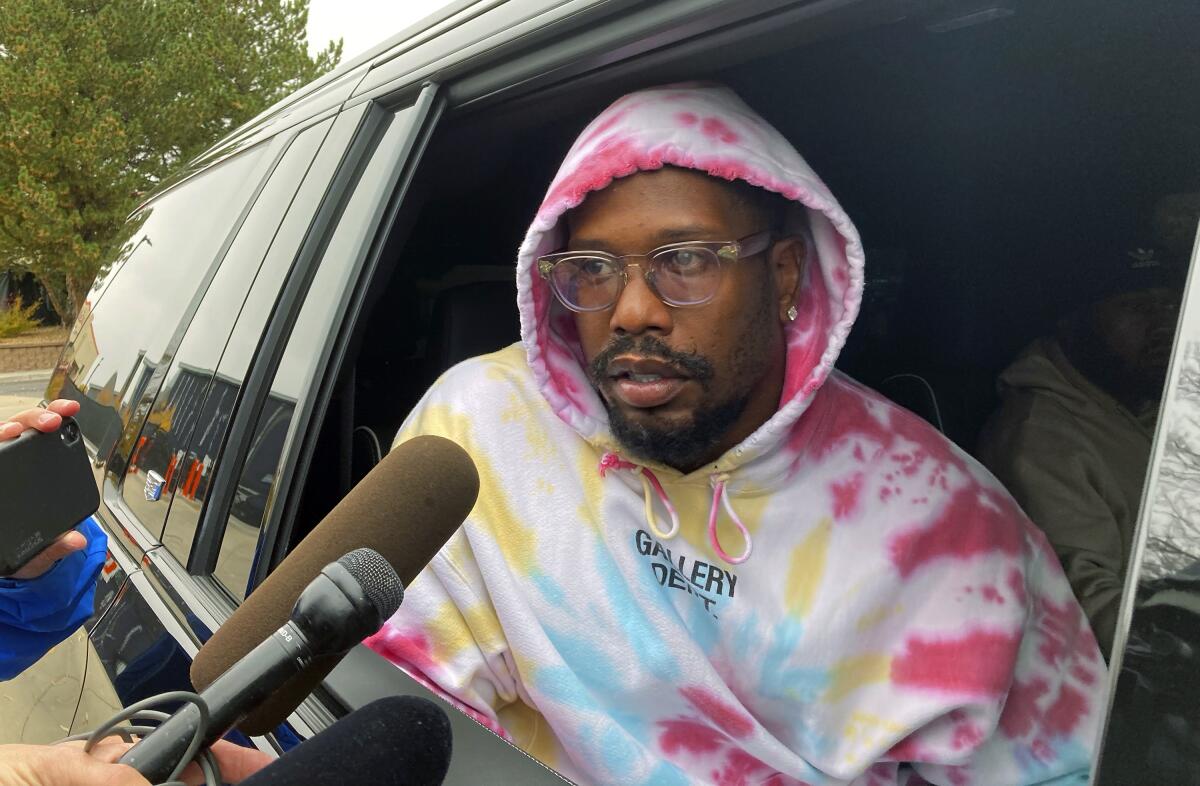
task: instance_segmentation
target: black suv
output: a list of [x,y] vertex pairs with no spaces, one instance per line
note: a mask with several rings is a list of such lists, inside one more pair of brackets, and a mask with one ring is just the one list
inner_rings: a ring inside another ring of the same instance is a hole
[[[513,270],[518,243],[574,134],[617,95],[641,86],[698,78],[728,83],[796,144],[857,223],[867,244],[868,286],[863,312],[840,365],[920,413],[969,451],[995,402],[994,379],[1016,352],[1074,304],[1073,288],[1097,254],[1120,253],[1156,194],[1200,189],[1200,5],[1193,0],[659,0],[460,0],[296,93],[213,147],[130,216],[125,243],[93,286],[45,395],[76,399],[103,500],[97,518],[110,535],[110,554],[87,628],[4,691],[54,667],[54,724],[72,732],[94,728],[116,707],[187,685],[190,659],[207,636],[384,453],[406,413],[437,374],[461,359],[505,346],[518,338]],[[1188,664],[1200,642],[1192,582],[1148,576],[1139,595],[1137,569],[1130,576],[1111,683],[1096,687],[1118,697],[1097,782],[1200,782],[1195,703],[1147,700],[1199,681]],[[1149,556],[1158,542],[1200,554],[1200,531],[1157,517],[1172,427],[1198,417],[1200,303],[1187,291],[1134,554]],[[277,732],[254,743],[277,751],[379,695],[422,690],[392,666],[360,646]],[[556,777],[457,713],[452,783],[526,783]],[[1135,614],[1183,616],[1168,640],[1137,638],[1122,672],[1122,644]],[[1120,763],[1137,756],[1147,781],[1126,780]]]

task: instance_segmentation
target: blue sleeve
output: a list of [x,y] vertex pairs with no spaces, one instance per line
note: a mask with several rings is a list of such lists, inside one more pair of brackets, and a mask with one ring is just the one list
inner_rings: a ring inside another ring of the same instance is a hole
[[0,578],[0,680],[11,679],[38,660],[49,650],[69,636],[92,615],[97,576],[106,559],[107,536],[93,518],[89,517],[76,528],[87,538],[87,547],[60,560],[46,573],[34,579],[22,580]]

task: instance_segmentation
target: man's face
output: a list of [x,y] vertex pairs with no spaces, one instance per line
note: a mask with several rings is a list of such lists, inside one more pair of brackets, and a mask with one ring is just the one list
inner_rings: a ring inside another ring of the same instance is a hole
[[[715,298],[701,306],[678,308],[665,305],[647,285],[642,275],[646,259],[630,259],[629,280],[616,303],[605,311],[574,314],[589,374],[607,407],[615,437],[632,453],[688,472],[710,462],[749,435],[775,411],[781,391],[785,359],[781,316],[792,302],[803,257],[803,242],[796,239],[776,243],[765,252],[724,266]],[[754,211],[739,204],[721,182],[692,171],[668,168],[622,178],[592,195],[569,215],[569,250],[597,250],[616,254],[643,254],[664,245],[688,240],[707,241],[735,240],[768,229]]]
[[1099,302],[1093,308],[1093,319],[1096,331],[1109,349],[1123,363],[1125,373],[1159,386],[1168,363],[1178,311],[1180,296],[1178,292],[1166,288],[1144,290],[1116,295]]

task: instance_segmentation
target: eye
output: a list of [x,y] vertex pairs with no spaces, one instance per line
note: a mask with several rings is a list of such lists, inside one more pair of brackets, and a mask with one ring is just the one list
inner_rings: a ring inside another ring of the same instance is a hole
[[663,261],[668,271],[677,275],[694,275],[703,273],[709,265],[711,258],[707,250],[699,248],[684,248],[671,251]]
[[589,278],[597,279],[602,278],[612,273],[612,266],[609,261],[598,257],[586,257],[577,260],[576,264],[578,269],[581,274]]

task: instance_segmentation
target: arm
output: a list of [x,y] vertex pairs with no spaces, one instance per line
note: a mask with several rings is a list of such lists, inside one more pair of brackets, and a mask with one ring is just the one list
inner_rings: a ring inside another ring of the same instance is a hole
[[87,542],[83,551],[73,551],[40,576],[30,579],[0,578],[0,680],[11,679],[39,659],[50,649],[69,636],[92,615],[97,576],[105,561],[107,544],[106,535],[90,517],[72,532]]
[[[0,681],[14,677],[67,637],[91,615],[97,574],[104,562],[107,543],[106,536],[97,524],[90,518],[61,536],[12,576],[0,578]],[[29,428],[51,433],[61,426],[63,418],[78,413],[78,402],[57,400],[44,409],[26,410],[0,426],[0,441],[12,440]]]

